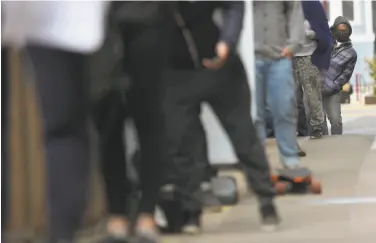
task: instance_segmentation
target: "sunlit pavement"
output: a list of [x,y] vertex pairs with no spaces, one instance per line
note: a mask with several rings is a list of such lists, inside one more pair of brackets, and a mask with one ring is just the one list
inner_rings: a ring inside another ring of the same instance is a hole
[[[336,137],[327,137],[321,140],[313,140],[301,139],[300,144],[307,151],[308,156],[302,159],[302,163],[314,171],[314,177],[323,183],[323,195],[280,196],[276,201],[283,221],[277,231],[273,233],[265,233],[260,230],[257,206],[253,197],[249,196],[236,206],[225,210],[221,213],[205,215],[203,233],[198,236],[175,236],[163,237],[163,242],[169,243],[180,242],[188,243],[192,242],[219,243],[277,242],[282,243],[315,243],[319,242],[342,243],[374,243],[376,239],[376,144],[375,140],[376,132],[376,106],[359,106],[351,105],[343,108],[344,130],[345,135]],[[279,167],[278,155],[275,143],[271,142],[268,146],[268,155],[272,163],[272,167]]]

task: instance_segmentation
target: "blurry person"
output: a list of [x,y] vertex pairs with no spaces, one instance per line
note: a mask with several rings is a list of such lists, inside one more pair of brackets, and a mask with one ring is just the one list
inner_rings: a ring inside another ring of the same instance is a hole
[[259,137],[264,145],[266,138],[265,120],[267,106],[269,108],[273,122],[274,131],[281,157],[281,161],[284,166],[290,168],[298,166],[300,162],[299,155],[299,147],[297,143],[296,128],[296,103],[295,86],[293,78],[292,59],[295,54],[300,50],[305,40],[304,24],[304,19],[301,2],[299,1],[253,1],[254,33],[255,54],[256,62],[256,84],[257,116],[255,122]]
[[[165,134],[165,123],[162,108],[163,86],[162,73],[166,67],[169,55],[169,49],[170,27],[172,27],[170,3],[157,1],[152,2],[120,1],[112,1],[110,14],[109,39],[102,50],[103,58],[99,54],[96,66],[92,67],[95,74],[96,67],[100,68],[103,62],[109,61],[102,59],[111,54],[112,45],[119,45],[120,55],[113,65],[119,68],[112,75],[105,77],[105,81],[112,82],[116,79],[120,83],[98,100],[95,104],[93,110],[94,121],[99,133],[100,155],[101,166],[104,178],[108,211],[109,216],[107,222],[105,236],[99,242],[125,242],[129,240],[132,221],[129,202],[133,195],[131,182],[127,179],[126,146],[124,142],[125,122],[127,118],[133,119],[137,133],[139,145],[139,157],[137,158],[141,196],[138,207],[138,213],[135,225],[135,232],[138,239],[153,242],[158,241],[158,231],[154,219],[154,212],[157,202],[164,172],[166,159],[164,155],[166,151],[164,138]],[[129,87],[124,83],[129,82]]]
[[[85,210],[88,191],[89,175],[88,141],[87,126],[87,109],[88,101],[85,88],[89,82],[86,80],[85,65],[88,56],[100,48],[103,42],[105,30],[105,19],[108,3],[103,1],[91,2],[78,2],[60,1],[44,2],[30,1],[28,2],[2,2],[3,7],[5,24],[3,32],[3,41],[7,44],[14,47],[22,47],[25,43],[27,53],[31,61],[36,88],[41,107],[43,122],[47,181],[48,229],[49,237],[48,242],[54,243],[72,241],[75,233],[78,228]],[[85,17],[81,16],[84,11]]]
[[331,55],[332,45],[332,39],[324,9],[320,1],[316,0],[314,1],[302,1],[304,15],[306,20],[304,21],[306,38],[302,49],[296,53],[293,59],[293,72],[297,90],[298,116],[298,125],[303,129],[298,129],[298,132],[303,133],[308,132],[308,128],[305,113],[303,97],[303,92],[306,99],[308,107],[308,114],[310,129],[310,138],[313,139],[322,137],[322,131],[324,123],[324,115],[322,103],[321,86],[323,78],[321,70],[328,70]]
[[[275,228],[279,220],[273,201],[275,193],[270,177],[268,161],[263,148],[258,138],[250,114],[251,106],[250,92],[245,71],[241,60],[236,52],[237,43],[242,29],[244,12],[244,1],[227,1],[219,2],[199,1],[195,2],[179,1],[177,7],[174,11],[175,26],[172,45],[173,54],[170,63],[170,68],[166,75],[166,84],[165,105],[168,145],[167,149],[169,158],[173,162],[169,166],[168,181],[161,191],[166,192],[175,188],[185,197],[180,197],[184,212],[184,223],[183,232],[192,234],[200,232],[202,209],[202,205],[199,197],[200,185],[204,177],[205,169],[203,163],[197,164],[195,152],[192,148],[193,130],[200,122],[200,107],[203,102],[207,102],[212,108],[228,135],[246,175],[249,185],[258,197],[262,222],[263,226],[267,228]],[[223,20],[219,29],[213,20],[213,14],[215,10],[223,10]]]
[[[341,111],[340,92],[343,86],[349,82],[353,73],[357,60],[357,54],[350,39],[352,32],[352,28],[349,21],[344,17],[340,16],[335,19],[334,23],[330,28],[333,36],[336,42],[335,46],[332,52],[329,68],[328,70],[324,72],[324,79],[322,89],[324,111],[331,125],[331,135],[341,135],[343,131],[342,122]],[[328,130],[326,122],[325,127],[324,134],[328,135]]]

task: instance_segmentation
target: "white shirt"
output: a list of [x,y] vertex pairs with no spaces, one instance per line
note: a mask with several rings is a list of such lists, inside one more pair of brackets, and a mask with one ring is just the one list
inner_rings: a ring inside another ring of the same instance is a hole
[[107,12],[109,4],[107,1],[8,1],[2,2],[3,18],[3,30],[2,37],[5,44],[16,46],[21,46],[27,43],[32,43],[59,48],[64,50],[82,53],[90,53],[94,52],[100,48],[104,41]]

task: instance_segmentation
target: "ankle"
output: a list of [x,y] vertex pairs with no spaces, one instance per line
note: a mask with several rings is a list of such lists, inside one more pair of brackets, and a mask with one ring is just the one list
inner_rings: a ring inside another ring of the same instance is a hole
[[150,214],[144,213],[143,213],[139,215],[136,224],[136,228],[145,229],[149,229],[156,230],[157,228],[156,223],[154,219],[154,216]]
[[129,233],[129,224],[126,218],[121,216],[110,216],[107,221],[106,229],[108,234],[112,235],[116,237],[127,237]]

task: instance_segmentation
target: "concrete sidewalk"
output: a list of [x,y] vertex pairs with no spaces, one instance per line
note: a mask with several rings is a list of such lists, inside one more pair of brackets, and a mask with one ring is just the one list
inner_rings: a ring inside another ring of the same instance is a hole
[[[256,201],[248,195],[240,204],[221,213],[204,215],[204,231],[202,235],[196,236],[163,236],[163,242],[170,243],[212,243],[246,243],[250,242],[307,243],[320,242],[327,243],[352,243],[356,242],[369,243],[376,242],[376,150],[370,150],[375,137],[370,135],[345,135],[337,137],[330,137],[320,140],[303,140],[299,143],[309,154],[301,162],[313,170],[315,178],[321,181],[323,185],[323,195],[284,196],[277,198],[277,204],[283,221],[278,231],[273,233],[264,233],[260,231]],[[279,167],[277,149],[272,140],[268,146],[268,152],[273,168]]]

